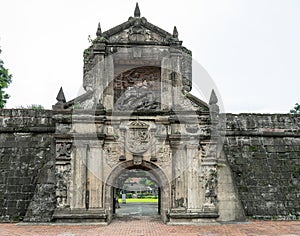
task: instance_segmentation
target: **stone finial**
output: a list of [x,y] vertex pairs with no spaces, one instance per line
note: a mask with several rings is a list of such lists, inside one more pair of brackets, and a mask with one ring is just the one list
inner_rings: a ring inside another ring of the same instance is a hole
[[96,36],[99,37],[103,34],[102,33],[100,22],[98,24],[97,33],[96,31]]
[[218,103],[218,99],[215,93],[214,89],[212,89],[211,96],[210,95],[209,105],[214,105]]
[[58,102],[59,103],[65,103],[66,101],[64,93],[62,87],[61,87],[57,96],[56,99]]
[[179,39],[178,38],[178,33],[177,28],[178,27],[174,26],[173,33],[173,38]]
[[214,90],[214,88],[211,93],[210,99],[209,101],[209,105],[210,113],[212,118],[215,119],[217,118],[217,114],[219,113],[219,106],[217,105],[218,101],[218,99]]
[[140,11],[138,3],[136,3],[136,6],[134,12],[134,17],[140,17],[141,13],[140,15]]

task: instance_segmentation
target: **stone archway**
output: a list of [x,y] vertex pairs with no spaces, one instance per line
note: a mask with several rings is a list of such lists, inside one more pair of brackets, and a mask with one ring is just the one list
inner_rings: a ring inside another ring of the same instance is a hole
[[107,222],[110,223],[113,218],[113,188],[115,183],[117,179],[125,170],[130,169],[140,169],[145,170],[151,172],[155,177],[157,179],[160,190],[160,213],[162,221],[165,223],[169,220],[167,215],[170,209],[171,204],[170,203],[170,183],[165,173],[156,165],[152,163],[147,161],[142,161],[141,165],[134,165],[134,162],[131,160],[123,162],[114,168],[109,175],[104,185],[104,205],[106,209],[107,218]]

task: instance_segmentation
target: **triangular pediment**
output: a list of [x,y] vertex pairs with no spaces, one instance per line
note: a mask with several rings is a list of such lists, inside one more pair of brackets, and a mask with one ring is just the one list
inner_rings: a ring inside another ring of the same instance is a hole
[[157,45],[158,44],[168,45],[171,43],[177,42],[177,44],[182,44],[178,39],[173,37],[173,35],[162,29],[148,22],[144,17],[140,18],[136,17],[130,17],[127,21],[107,31],[103,32],[102,37],[104,37],[108,42],[113,44],[118,43],[136,43],[153,44]]

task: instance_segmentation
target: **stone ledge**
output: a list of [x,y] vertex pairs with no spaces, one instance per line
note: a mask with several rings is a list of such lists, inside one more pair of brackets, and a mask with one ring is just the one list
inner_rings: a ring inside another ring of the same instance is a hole
[[172,213],[172,212],[168,214],[169,217],[175,219],[196,219],[201,218],[205,219],[206,218],[210,219],[214,218],[218,218],[220,216],[216,213],[212,213],[198,212],[193,212],[185,213],[187,212],[176,213]]
[[31,133],[54,133],[55,131],[55,127],[0,127],[0,133],[18,133],[22,132]]
[[106,138],[107,136],[106,134],[98,132],[94,132],[96,133],[77,134],[79,133],[65,133],[67,134],[61,133],[56,134],[53,136],[57,139],[67,139],[74,140],[72,139],[85,140],[102,140]]
[[107,215],[103,209],[99,209],[87,210],[82,209],[78,210],[74,210],[56,210],[54,213],[52,218],[55,223],[78,223],[97,222],[107,222]]
[[221,136],[241,136],[256,137],[254,136],[261,137],[300,137],[300,132],[280,131],[258,131],[241,130],[235,131],[230,130],[230,131],[221,132]]
[[171,212],[168,214],[169,220],[170,221],[166,223],[169,225],[217,225],[221,224],[217,222],[217,218],[220,216],[216,213],[200,212],[179,212],[173,213],[175,212]]

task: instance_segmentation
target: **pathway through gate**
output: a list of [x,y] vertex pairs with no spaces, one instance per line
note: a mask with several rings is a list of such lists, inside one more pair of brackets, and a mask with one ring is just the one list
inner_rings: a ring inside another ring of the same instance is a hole
[[157,203],[127,203],[125,204],[120,204],[120,208],[116,209],[115,220],[123,221],[138,220],[142,219],[151,221],[154,220],[161,220],[160,216],[158,213],[158,208]]

